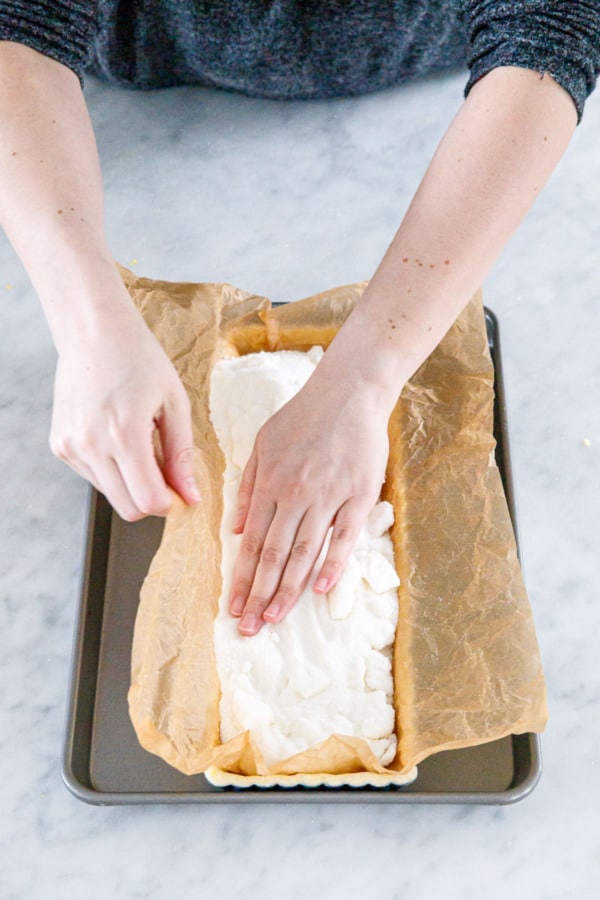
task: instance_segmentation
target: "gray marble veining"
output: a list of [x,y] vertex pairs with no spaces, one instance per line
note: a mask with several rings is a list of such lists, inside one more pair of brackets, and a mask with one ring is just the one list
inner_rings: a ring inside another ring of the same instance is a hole
[[[597,275],[600,243],[600,95],[594,95],[564,161],[485,283],[485,299],[500,318],[526,575],[548,681],[551,719],[543,740],[545,772],[538,789],[522,803],[507,808],[336,806],[277,807],[91,808],[72,798],[60,781],[59,762],[85,511],[85,485],[49,455],[48,440],[55,354],[33,291],[9,244],[1,239],[2,354],[0,365],[0,462],[2,466],[0,554],[0,766],[2,790],[0,829],[0,896],[7,898],[243,898],[365,897],[464,900],[479,898],[596,898],[600,881],[600,677],[596,639],[600,629],[599,567],[600,471],[600,289]],[[324,102],[276,103],[190,87],[145,94],[115,90],[90,79],[86,87],[105,175],[107,224],[114,256],[147,277],[229,282],[275,299],[295,299],[338,284],[368,278],[387,246],[452,112],[460,105],[465,74],[459,73],[366,97]]]

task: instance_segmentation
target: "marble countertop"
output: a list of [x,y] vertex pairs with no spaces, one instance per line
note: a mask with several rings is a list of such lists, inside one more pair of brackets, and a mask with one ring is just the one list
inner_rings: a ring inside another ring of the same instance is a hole
[[[55,353],[32,288],[7,240],[0,239],[0,290],[3,314],[0,372],[1,485],[0,592],[1,745],[0,896],[11,898],[253,898],[395,898],[532,898],[598,897],[600,872],[600,668],[598,664],[600,520],[600,290],[597,277],[600,240],[600,96],[590,99],[584,120],[552,180],[487,280],[484,298],[500,319],[526,577],[548,680],[550,721],[543,739],[544,774],[530,797],[510,807],[338,805],[96,808],[81,803],[61,784],[60,759],[85,513],[86,485],[50,455],[48,445]],[[466,76],[461,72],[366,97],[324,102],[276,103],[191,87],[144,94],[121,91],[88,79],[86,93],[98,138],[105,179],[107,224],[114,256],[143,275],[174,280],[225,281],[275,299],[296,299],[329,287],[369,277],[392,236],[450,116],[460,103]]]

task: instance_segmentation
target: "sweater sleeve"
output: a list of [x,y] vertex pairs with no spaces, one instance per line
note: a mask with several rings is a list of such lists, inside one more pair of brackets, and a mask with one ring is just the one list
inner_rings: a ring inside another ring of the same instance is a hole
[[85,0],[0,0],[0,39],[24,44],[67,66],[79,77],[80,82],[90,54],[97,27],[97,9],[99,4]]
[[600,0],[583,0],[576,2],[568,0],[474,0],[466,0],[470,47],[469,63],[470,77],[465,90],[465,97],[476,82],[494,68],[501,66],[518,66],[551,75],[572,97],[580,122],[586,99],[594,89],[600,66]]

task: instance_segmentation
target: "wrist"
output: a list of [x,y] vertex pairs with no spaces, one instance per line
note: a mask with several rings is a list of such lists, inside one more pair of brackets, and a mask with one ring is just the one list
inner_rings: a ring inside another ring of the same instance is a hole
[[469,298],[459,280],[441,276],[428,272],[397,272],[388,254],[338,333],[326,354],[339,370],[333,376],[342,379],[351,371],[364,381],[391,410],[404,386],[438,345]]
[[384,340],[372,318],[357,306],[348,318],[328,348],[317,369],[317,374],[336,386],[338,392],[344,391],[355,397],[367,395],[369,404],[389,416],[410,374],[401,353],[395,348],[386,347]]
[[119,331],[126,324],[139,317],[131,298],[121,279],[113,259],[103,253],[78,258],[76,264],[66,267],[64,272],[59,272],[57,267],[45,272],[43,276],[32,280],[42,304],[57,350],[61,354],[71,347],[94,342]]

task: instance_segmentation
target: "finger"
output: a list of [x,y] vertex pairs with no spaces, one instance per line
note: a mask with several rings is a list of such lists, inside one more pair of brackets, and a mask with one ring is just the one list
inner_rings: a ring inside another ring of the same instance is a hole
[[[102,492],[100,485],[92,469],[79,455],[76,451],[74,442],[64,438],[58,438],[51,432],[50,439],[50,445],[53,455],[59,460],[65,464],[81,477],[91,483],[96,490]],[[87,456],[89,459],[89,452]]]
[[92,484],[92,485],[96,490],[100,490],[92,470],[84,463],[78,459],[71,459],[61,456],[57,456],[61,461],[66,463],[75,473]]
[[257,465],[257,458],[256,447],[254,447],[250,457],[244,469],[238,491],[238,495],[236,512],[234,518],[233,532],[238,534],[242,532],[244,528],[250,506],[256,477]]
[[164,475],[167,483],[188,503],[196,503],[202,500],[193,469],[194,445],[189,401],[182,386],[181,391],[167,403],[163,407],[157,421],[164,458]]
[[255,634],[263,624],[263,614],[277,590],[295,540],[296,534],[302,518],[302,513],[298,514],[294,509],[289,507],[284,508],[278,507],[266,535],[248,598],[244,607],[239,627],[240,633],[248,635]]
[[275,595],[263,614],[263,620],[274,623],[282,621],[294,606],[305,588],[316,561],[321,551],[331,524],[332,513],[311,507],[306,513],[296,534],[287,563]]
[[98,488],[93,472],[87,464],[78,454],[75,449],[75,442],[63,437],[57,437],[51,431],[49,442],[51,451],[58,460],[64,463],[76,473],[93,484],[96,489]]
[[171,495],[155,456],[151,434],[140,431],[136,432],[130,429],[124,434],[118,436],[115,460],[121,477],[133,502],[140,512],[146,515],[165,516],[171,504]]
[[344,503],[337,512],[333,525],[333,529],[329,546],[324,562],[320,569],[312,589],[317,593],[327,593],[338,581],[358,537],[359,532],[373,504],[366,497],[353,497]]
[[123,520],[131,522],[136,521],[144,517],[144,513],[139,509],[130,495],[123,478],[116,463],[113,459],[93,459],[89,461],[94,477],[94,481],[98,488],[106,497],[111,505]]
[[247,601],[255,576],[265,538],[275,513],[275,502],[259,496],[255,497],[249,512],[242,537],[240,548],[236,561],[232,578],[232,587],[230,595],[230,610],[233,616],[241,616]]

